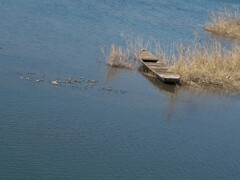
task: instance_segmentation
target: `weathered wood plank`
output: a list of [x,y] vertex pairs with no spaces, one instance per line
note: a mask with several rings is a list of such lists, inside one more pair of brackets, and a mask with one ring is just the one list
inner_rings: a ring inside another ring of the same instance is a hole
[[159,59],[155,56],[146,50],[143,50],[141,53],[141,59],[144,61],[157,62]]
[[165,70],[169,70],[169,68],[167,67],[149,67],[152,69],[156,70],[160,70],[164,71]]
[[169,83],[179,83],[180,81],[180,76],[170,71],[170,69],[165,63],[158,61],[158,59],[157,57],[153,55],[149,52],[145,50],[143,50],[140,56],[141,58],[142,63],[144,67],[154,74],[157,78],[164,82]]

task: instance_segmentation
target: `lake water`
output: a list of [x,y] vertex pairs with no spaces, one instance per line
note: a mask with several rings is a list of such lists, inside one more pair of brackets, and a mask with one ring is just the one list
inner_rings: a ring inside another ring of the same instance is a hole
[[[167,86],[146,77],[137,71],[118,70],[107,67],[100,50],[102,46],[110,47],[111,43],[124,44],[121,35],[125,34],[134,37],[140,36],[146,39],[153,37],[167,48],[173,43],[182,40],[190,43],[197,33],[204,37],[202,27],[207,21],[208,13],[224,6],[236,7],[240,4],[239,0],[186,0],[182,1],[172,0],[136,0],[132,1],[120,0],[43,0],[39,1],[29,0],[0,0],[0,161],[0,179],[240,179],[240,96],[224,96],[218,93],[201,92]],[[62,80],[70,78],[78,79],[83,76],[85,81],[77,85],[52,86],[47,82],[55,79]],[[98,80],[95,86],[89,86],[87,80]],[[35,83],[35,79],[43,79],[43,82]],[[23,80],[27,77],[33,80]]]

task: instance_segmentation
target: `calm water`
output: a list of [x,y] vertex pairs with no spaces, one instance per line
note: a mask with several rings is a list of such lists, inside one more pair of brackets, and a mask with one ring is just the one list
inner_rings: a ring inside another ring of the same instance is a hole
[[[0,161],[0,179],[240,179],[240,96],[224,96],[213,93],[204,93],[166,86],[144,76],[136,71],[116,70],[108,68],[100,51],[100,46],[109,46],[113,43],[123,44],[121,34],[129,34],[136,37],[141,35],[144,39],[154,37],[167,48],[171,43],[181,40],[189,42],[195,37],[194,33],[204,34],[201,27],[207,22],[208,13],[223,6],[236,7],[240,4],[239,0],[198,0],[194,1],[186,0],[182,1],[172,0],[139,0],[131,1],[119,0],[115,1],[105,0],[43,0],[39,1],[29,0],[0,0]],[[91,88],[86,88],[84,84],[76,87],[67,86],[52,86],[47,83],[48,80],[73,78],[78,79],[83,76],[89,80],[93,79],[98,80],[97,85]],[[19,79],[30,75],[33,79],[44,78],[45,82],[39,83]],[[111,87],[111,91],[104,89]]]

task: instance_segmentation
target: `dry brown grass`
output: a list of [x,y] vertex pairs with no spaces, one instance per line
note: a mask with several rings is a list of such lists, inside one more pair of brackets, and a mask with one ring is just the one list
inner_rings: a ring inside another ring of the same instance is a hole
[[[151,45],[152,49],[148,51],[150,51],[157,55],[160,60],[166,62],[170,66],[172,71],[179,75],[180,75],[182,84],[191,86],[202,87],[216,88],[226,90],[236,91],[240,92],[240,43],[235,43],[231,49],[224,49],[218,41],[211,40],[200,44],[198,40],[193,46],[186,46],[181,43],[174,48],[172,47],[169,53],[164,52],[161,47],[160,44],[155,42]],[[107,64],[113,67],[132,69],[138,67],[139,63],[139,56],[142,49],[148,47],[149,41],[144,47],[143,42],[138,39],[126,45],[125,49],[112,44],[111,50],[107,57]]]
[[210,22],[205,26],[205,30],[214,33],[224,36],[226,36],[236,38],[240,38],[240,13],[239,11],[231,12],[229,9],[225,8],[211,14],[210,18]]
[[[156,53],[156,57],[157,56],[161,59],[167,59],[162,57],[165,55],[161,48],[160,43],[156,42],[153,40],[148,40],[145,44],[142,38],[137,37],[139,38],[128,40],[126,40],[126,43],[125,48],[112,44],[110,52],[102,48],[102,52],[106,58],[106,62],[109,66],[114,67],[129,69],[135,69],[139,67],[140,54],[143,49],[149,49]],[[151,45],[151,50],[150,48]]]
[[134,68],[138,67],[140,55],[140,53],[143,48],[143,40],[142,42],[139,38],[138,40],[126,42],[126,48],[123,48],[114,44],[112,44],[110,53],[108,53],[106,63],[111,66],[114,67],[130,69],[134,69]]
[[113,67],[115,67],[131,69],[134,67],[134,64],[131,58],[131,56],[130,49],[123,50],[122,47],[117,47],[117,46],[113,44],[111,47],[111,51],[107,58],[107,64]]
[[214,87],[221,88],[225,90],[229,90],[240,91],[240,44],[234,44],[230,50],[227,50],[221,47],[221,45],[219,42],[215,42],[210,45],[200,45],[198,44],[194,47],[187,47],[180,45],[177,55],[173,55],[172,58],[174,59],[171,69],[176,73],[180,75],[183,83],[189,85],[195,85],[203,87]]

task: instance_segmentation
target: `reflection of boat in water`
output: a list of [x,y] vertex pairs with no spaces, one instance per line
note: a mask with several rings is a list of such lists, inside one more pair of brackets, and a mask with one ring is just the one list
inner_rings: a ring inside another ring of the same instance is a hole
[[143,68],[150,73],[156,77],[161,81],[165,83],[170,83],[175,84],[180,83],[180,76],[171,72],[168,66],[164,63],[160,61],[159,60],[156,56],[152,55],[151,53],[146,50],[143,50],[140,55],[140,58],[143,65]]
[[143,71],[140,71],[143,76],[156,87],[157,87],[159,91],[169,95],[174,95],[177,89],[177,87],[172,85],[167,84],[160,81],[153,76],[149,76],[149,74]]
[[149,73],[143,72],[145,71],[140,71],[141,74],[152,84],[162,93],[167,95],[169,99],[169,101],[167,110],[168,118],[171,119],[171,115],[174,109],[175,100],[177,95],[177,87],[172,85],[167,84],[160,81],[154,76],[149,76]]

